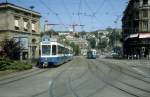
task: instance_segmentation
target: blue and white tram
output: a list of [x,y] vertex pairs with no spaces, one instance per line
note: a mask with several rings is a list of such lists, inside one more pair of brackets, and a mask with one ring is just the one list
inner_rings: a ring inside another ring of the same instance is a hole
[[87,54],[87,58],[90,59],[96,59],[97,57],[97,51],[94,49],[92,49],[88,51]]
[[66,62],[72,59],[72,55],[71,52],[72,54],[72,49],[70,47],[66,47],[63,45],[57,42],[50,42],[44,43],[46,42],[41,42],[40,45],[40,54],[41,54],[39,59],[39,63],[40,67],[56,66],[64,63],[65,62]]
[[67,58],[64,58],[68,61],[72,60],[73,56],[73,49],[71,47],[67,46],[66,48],[65,46],[65,57]]

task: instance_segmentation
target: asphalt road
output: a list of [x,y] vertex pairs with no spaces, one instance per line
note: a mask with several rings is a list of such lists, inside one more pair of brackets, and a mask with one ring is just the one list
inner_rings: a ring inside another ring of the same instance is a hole
[[56,68],[40,69],[36,68],[32,70],[20,73],[14,74],[1,78],[0,79],[0,97],[150,97],[150,69],[148,63],[147,63],[140,61],[117,60],[107,59],[87,59],[83,57],[75,57],[73,60],[60,66]]

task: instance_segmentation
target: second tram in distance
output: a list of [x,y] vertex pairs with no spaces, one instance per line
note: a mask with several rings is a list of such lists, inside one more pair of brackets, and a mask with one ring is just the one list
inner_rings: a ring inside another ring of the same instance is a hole
[[88,51],[87,54],[87,58],[90,59],[96,59],[97,57],[97,51],[94,49],[92,49]]

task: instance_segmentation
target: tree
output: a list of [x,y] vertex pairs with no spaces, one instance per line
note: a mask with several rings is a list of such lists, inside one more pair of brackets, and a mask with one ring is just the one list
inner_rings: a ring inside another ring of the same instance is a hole
[[80,49],[78,45],[77,45],[73,42],[69,45],[72,47],[75,54],[75,55],[79,55],[80,53]]
[[8,58],[14,60],[16,60],[20,58],[20,52],[24,49],[20,46],[20,42],[19,41],[17,42],[13,39],[7,39],[3,40],[0,44],[1,44],[1,48],[3,52],[3,55],[1,55],[5,58]]
[[108,44],[106,39],[104,39],[98,43],[98,49],[102,50],[103,52],[107,46],[107,44]]
[[50,37],[54,35],[58,35],[58,33],[56,31],[52,30],[48,31],[46,31],[41,33],[41,38],[43,35],[47,35],[50,36]]
[[88,40],[90,44],[91,48],[95,49],[96,47],[96,42],[95,38],[92,38],[88,39]]
[[115,29],[111,32],[113,33],[110,33],[108,37],[109,37],[110,42],[109,43],[110,46],[112,47],[116,46],[115,45],[114,46],[115,42],[120,41],[121,37],[121,35],[119,31],[116,31]]
[[75,33],[74,37],[79,38],[79,34],[77,33]]

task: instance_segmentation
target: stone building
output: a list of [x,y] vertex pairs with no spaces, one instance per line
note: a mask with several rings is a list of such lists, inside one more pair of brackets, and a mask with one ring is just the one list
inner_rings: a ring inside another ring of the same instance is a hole
[[123,32],[122,30],[123,44],[123,48],[124,56],[130,58],[149,58],[150,56],[150,0],[129,0],[129,2],[124,12],[122,20],[122,26]]
[[71,43],[75,43],[74,44],[78,45],[81,51],[80,53],[81,55],[85,55],[85,54],[88,49],[88,41],[86,39],[73,37],[72,35],[68,35],[67,37],[66,35],[66,39]]
[[0,6],[0,39],[1,41],[6,38],[11,39],[9,38],[13,38],[17,41],[20,41],[20,44],[23,48],[24,49],[22,53],[21,51],[21,55],[20,57],[24,59],[31,58],[37,58],[39,55],[39,49],[38,45],[40,40],[40,17],[41,17],[40,13],[33,11],[29,9],[24,8],[10,3],[1,3]]

